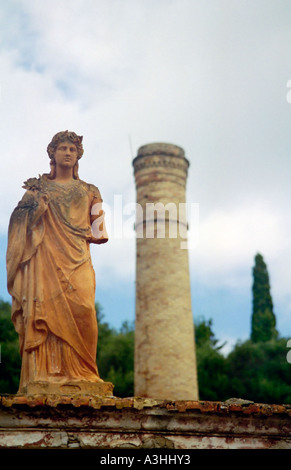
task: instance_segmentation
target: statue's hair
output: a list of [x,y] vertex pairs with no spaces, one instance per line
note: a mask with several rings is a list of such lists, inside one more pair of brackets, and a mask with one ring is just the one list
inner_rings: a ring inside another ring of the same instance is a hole
[[78,161],[82,156],[84,152],[83,146],[82,144],[83,136],[79,136],[74,132],[66,130],[67,131],[62,131],[56,134],[52,139],[47,148],[47,151],[51,161],[50,162],[51,170],[48,176],[51,180],[55,178],[56,165],[54,157],[56,151],[58,146],[61,142],[70,141],[76,146],[77,150],[77,160],[73,170],[73,175],[74,179],[79,179],[78,172]]
[[66,130],[67,131],[62,131],[56,134],[52,139],[47,148],[47,151],[50,158],[53,158],[57,148],[60,143],[65,141],[69,141],[76,145],[77,149],[78,158],[79,160],[82,156],[84,152],[82,143],[83,137],[84,136],[79,136],[74,132],[73,132]]

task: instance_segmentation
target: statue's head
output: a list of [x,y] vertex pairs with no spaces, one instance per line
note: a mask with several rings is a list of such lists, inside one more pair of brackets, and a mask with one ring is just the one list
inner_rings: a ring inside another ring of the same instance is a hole
[[50,174],[50,178],[55,179],[55,171],[56,163],[54,158],[57,148],[60,143],[68,141],[72,143],[76,146],[77,150],[77,161],[74,168],[73,172],[73,176],[75,179],[79,179],[78,172],[78,161],[83,155],[84,151],[82,143],[83,137],[78,135],[74,132],[66,130],[67,131],[62,131],[57,133],[52,139],[47,148],[47,151],[51,161],[50,162],[51,170]]

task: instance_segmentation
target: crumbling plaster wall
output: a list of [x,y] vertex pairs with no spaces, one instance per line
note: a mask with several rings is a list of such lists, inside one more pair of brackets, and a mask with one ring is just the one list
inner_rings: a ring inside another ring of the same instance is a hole
[[100,449],[275,449],[291,448],[291,405],[275,405],[257,404],[233,399],[227,402],[169,401],[157,401],[139,398],[99,398],[91,396],[11,396],[7,395],[0,398],[0,448],[27,448],[36,449],[43,448],[58,449],[77,448]]

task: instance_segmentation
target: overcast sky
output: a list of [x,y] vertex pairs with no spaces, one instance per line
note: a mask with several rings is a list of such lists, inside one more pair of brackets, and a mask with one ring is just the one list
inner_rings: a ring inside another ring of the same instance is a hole
[[[135,201],[132,160],[140,146],[152,142],[169,142],[183,147],[190,162],[186,201],[199,204],[199,242],[190,250],[191,282],[194,317],[212,318],[214,331],[219,340],[228,340],[229,348],[237,339],[246,339],[250,333],[252,266],[256,252],[261,252],[268,266],[279,333],[285,337],[291,337],[291,239],[290,235],[291,167],[291,91],[289,101],[287,84],[291,77],[291,3],[287,0],[94,0],[2,0],[0,7],[0,137],[2,160],[0,197],[1,296],[7,300],[5,264],[6,234],[10,215],[23,193],[22,184],[26,179],[48,171],[49,163],[45,147],[57,131],[68,129],[84,136],[85,155],[80,162],[80,178],[98,186],[111,213],[117,200],[123,209]],[[102,303],[107,322],[119,326],[124,320],[134,320],[135,243],[133,230],[122,231],[117,221],[110,218],[111,242],[91,249],[97,280],[96,298]],[[133,214],[129,211],[124,218],[130,228]]]

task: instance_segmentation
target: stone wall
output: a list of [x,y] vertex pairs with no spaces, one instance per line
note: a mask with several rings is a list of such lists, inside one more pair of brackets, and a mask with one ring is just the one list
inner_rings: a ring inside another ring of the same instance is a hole
[[232,399],[224,402],[180,401],[157,401],[139,398],[99,398],[92,396],[51,396],[37,395],[33,396],[8,395],[0,397],[0,449],[7,449],[136,449],[287,449],[291,449],[291,405],[278,405],[256,404],[248,401]]

